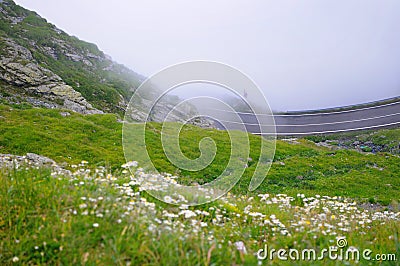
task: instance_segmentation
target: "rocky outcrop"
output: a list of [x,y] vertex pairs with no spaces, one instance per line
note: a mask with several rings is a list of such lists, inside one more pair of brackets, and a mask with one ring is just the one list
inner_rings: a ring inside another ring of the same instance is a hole
[[[138,74],[114,62],[93,44],[82,41],[75,37],[71,36],[45,20],[36,13],[25,9],[11,0],[0,1],[1,36],[0,41],[0,98],[14,104],[25,102],[44,107],[63,108],[86,114],[108,112],[121,112],[129,96],[129,89],[135,87],[141,79]],[[118,104],[118,97],[122,97],[121,104]],[[21,95],[21,87],[26,92]],[[104,71],[108,66],[111,71]],[[3,97],[5,92],[6,90],[7,97]],[[14,97],[8,97],[11,93]],[[101,110],[94,108],[92,104]]]
[[55,173],[59,175],[71,176],[72,174],[70,171],[65,169],[59,165],[53,160],[47,157],[39,155],[32,153],[27,153],[26,155],[22,156],[7,154],[0,154],[0,168],[5,169],[19,169],[23,167],[28,168],[50,168]]
[[[84,114],[90,114],[107,112],[122,115],[126,110],[133,91],[143,82],[145,78],[126,67],[115,62],[95,45],[69,35],[47,21],[36,13],[19,6],[11,0],[0,1],[0,48],[0,101],[18,105],[25,104],[49,108],[61,108]],[[169,118],[174,121],[185,122],[196,113],[195,108],[189,105],[174,112]],[[164,121],[164,117],[171,109],[172,98],[160,104],[152,113],[151,121]],[[136,121],[143,121],[148,117],[144,111],[150,102],[144,97],[134,107],[132,111],[132,119]],[[197,125],[208,127],[209,123],[203,123],[201,118],[190,121]],[[154,94],[156,91],[146,91],[146,94]]]
[[[5,19],[9,21],[14,25],[20,23],[25,17],[24,15],[20,16],[14,16],[8,13],[4,8],[0,6],[0,12],[4,18]],[[4,0],[0,0],[0,4],[2,4],[6,6],[10,6],[11,5],[10,1]]]
[[[180,103],[181,100],[175,96],[164,95],[162,100],[158,101],[153,107],[153,100],[150,100],[143,97],[136,98],[135,103],[130,105],[140,106],[140,108],[133,108],[133,106],[129,106],[127,110],[125,119],[127,122],[140,121],[169,122],[178,122],[193,125],[204,128],[216,128],[213,120],[198,116],[198,111],[196,107],[189,103]],[[146,97],[158,97],[155,89],[152,94]],[[151,110],[150,114],[146,111],[142,110]]]
[[[26,48],[9,39],[2,38],[1,41],[5,48],[0,59],[0,79],[6,83],[24,89],[31,98],[34,96],[42,100],[46,100],[52,102],[54,106],[85,114],[104,113],[96,109],[78,92],[64,82],[60,77],[49,70],[39,65],[34,59],[30,51]],[[42,106],[44,102],[39,100],[38,104]],[[28,102],[35,104],[31,99]]]

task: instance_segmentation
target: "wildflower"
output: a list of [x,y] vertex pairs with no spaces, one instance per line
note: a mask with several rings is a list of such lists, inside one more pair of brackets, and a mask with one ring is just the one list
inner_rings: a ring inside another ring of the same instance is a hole
[[134,161],[129,161],[131,162],[127,162],[127,163],[122,165],[121,167],[127,169],[125,168],[136,167],[138,166],[138,162]]
[[171,213],[168,212],[164,210],[163,212],[163,216],[164,216],[168,218],[174,218],[178,217],[178,215]]
[[15,256],[15,257],[12,258],[12,261],[16,263],[17,262],[19,261],[19,258]]
[[249,212],[248,215],[253,217],[257,217],[258,216],[263,218],[264,217],[266,216],[261,213],[257,212]]
[[93,227],[98,228],[99,226],[99,224],[98,223],[94,223],[93,226]]
[[234,245],[236,246],[237,250],[238,250],[242,253],[247,254],[247,251],[245,246],[243,242],[241,241],[237,241],[239,242],[235,242]]
[[245,207],[244,212],[244,213],[248,214],[250,211],[252,207],[252,205],[249,205]]
[[193,217],[197,216],[196,215],[196,213],[190,210],[183,210],[178,214],[181,215],[185,215],[183,216],[187,219]]
[[269,194],[259,194],[258,196],[261,198],[260,201],[266,201],[269,196]]
[[178,208],[182,210],[188,209],[189,205],[183,204]]
[[164,198],[164,202],[168,203],[172,203],[172,198],[169,196],[165,196]]

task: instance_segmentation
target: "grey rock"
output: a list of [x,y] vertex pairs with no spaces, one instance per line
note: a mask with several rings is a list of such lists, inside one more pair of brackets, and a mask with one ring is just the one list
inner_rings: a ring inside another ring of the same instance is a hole
[[36,100],[29,100],[37,105],[52,108],[64,108],[76,112],[84,114],[100,114],[104,112],[98,110],[88,103],[84,97],[70,86],[64,83],[60,77],[49,70],[37,64],[29,50],[10,39],[0,39],[6,44],[5,53],[0,59],[0,79],[8,83],[25,89],[30,95],[35,95],[40,99]]
[[26,157],[28,160],[36,162],[42,165],[56,165],[55,161],[47,157],[41,156],[34,153],[28,153],[27,152]]
[[0,168],[5,169],[19,169],[23,167],[26,168],[32,168],[43,167],[52,169],[52,171],[62,175],[68,176],[72,176],[72,173],[68,170],[65,169],[59,165],[53,160],[47,157],[39,155],[32,153],[28,153],[24,156],[21,156],[9,154],[0,154]]
[[65,117],[72,115],[68,112],[60,112],[60,115],[64,117]]

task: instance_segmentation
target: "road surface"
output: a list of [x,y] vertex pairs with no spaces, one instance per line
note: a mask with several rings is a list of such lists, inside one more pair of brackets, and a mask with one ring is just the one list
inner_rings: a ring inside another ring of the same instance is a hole
[[[400,126],[400,96],[393,101],[389,102],[385,101],[379,102],[372,106],[360,105],[359,106],[347,107],[342,111],[341,108],[326,111],[321,110],[302,112],[296,112],[281,114],[274,114],[273,117],[275,121],[276,131],[277,135],[308,135],[334,133],[379,128]],[[271,115],[265,115],[270,117],[258,116],[261,117],[260,123],[257,123],[257,119],[255,115],[250,113],[238,113],[240,117],[243,121],[247,131],[256,134],[260,134],[260,124],[265,132],[273,132],[273,123],[271,119]],[[226,129],[241,129],[238,120],[230,121],[222,121]],[[223,128],[219,122],[216,127]]]

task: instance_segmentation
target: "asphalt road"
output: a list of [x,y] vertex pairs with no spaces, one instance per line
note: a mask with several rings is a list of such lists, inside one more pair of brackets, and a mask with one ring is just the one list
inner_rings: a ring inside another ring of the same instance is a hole
[[[400,126],[400,98],[395,102],[378,104],[370,107],[354,106],[342,111],[331,111],[307,112],[301,113],[301,112],[282,114],[274,114],[273,117],[275,121],[276,131],[277,135],[307,135],[322,134],[342,132],[389,127]],[[267,117],[259,116],[260,123],[257,123],[257,119],[254,114],[246,113],[238,113],[240,117],[243,121],[247,131],[256,134],[261,134],[260,125],[263,129],[262,132],[273,132],[273,123],[270,115]],[[239,122],[224,121],[224,125],[226,129],[240,129]],[[217,127],[223,128],[220,123]]]

